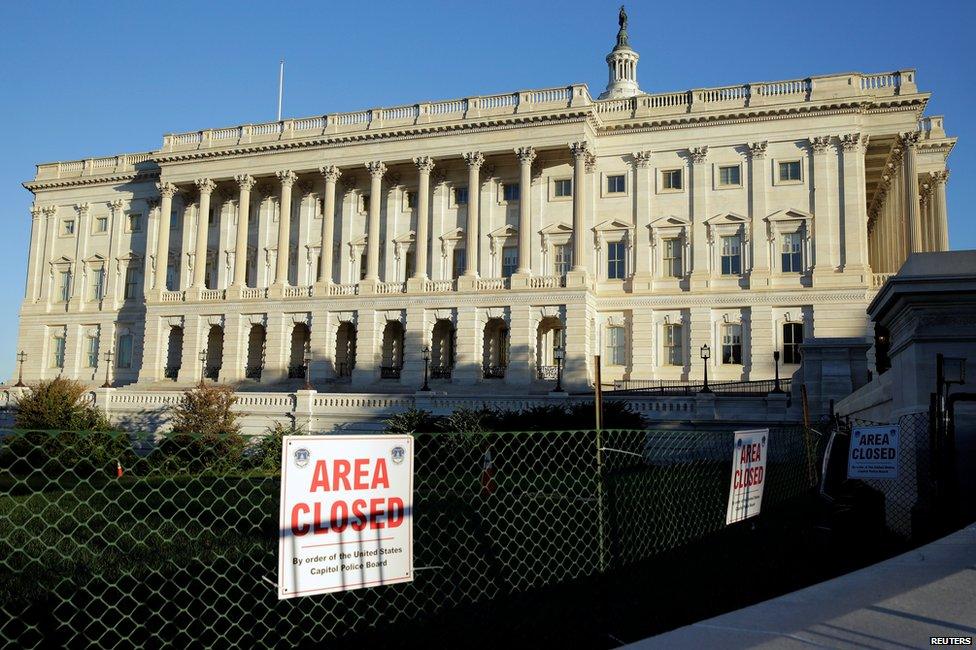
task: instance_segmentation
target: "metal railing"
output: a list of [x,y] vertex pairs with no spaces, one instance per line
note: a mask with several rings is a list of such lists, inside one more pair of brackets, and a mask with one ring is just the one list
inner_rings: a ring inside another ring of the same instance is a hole
[[554,365],[541,365],[537,367],[537,377],[539,380],[554,381],[558,378],[558,366]]
[[453,366],[432,366],[430,369],[430,379],[452,379]]
[[380,371],[380,375],[381,379],[400,379],[401,375],[401,367],[397,366],[381,366]]
[[[627,394],[636,396],[647,395],[689,396],[700,393],[704,387],[703,383],[692,383],[682,380],[618,380],[613,383],[613,389],[606,393]],[[725,396],[765,396],[776,390],[776,381],[771,379],[754,381],[708,382],[708,388],[711,392]],[[792,378],[779,379],[779,387],[782,392],[789,393],[792,387]]]
[[506,373],[506,366],[502,365],[487,365],[483,367],[483,379],[497,379],[504,378]]

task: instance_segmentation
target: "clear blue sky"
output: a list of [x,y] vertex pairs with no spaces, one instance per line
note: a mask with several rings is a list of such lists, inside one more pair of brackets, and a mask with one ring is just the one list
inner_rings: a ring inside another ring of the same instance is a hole
[[[533,3],[515,0],[476,2],[275,3],[239,1],[223,3],[177,2],[0,2],[0,125],[0,199],[5,225],[0,254],[0,379],[13,374],[18,314],[24,291],[32,195],[19,185],[33,176],[35,163],[156,149],[163,133],[270,120],[275,118],[278,59],[286,58],[284,115],[292,117],[585,81],[596,95],[607,80],[604,59],[615,37],[618,2],[571,0]],[[976,3],[969,0],[950,2],[824,0],[781,2],[630,2],[630,42],[640,54],[639,80],[646,93],[848,71],[876,72],[917,67],[919,88],[933,93],[928,114],[946,114],[946,130],[960,139],[949,161],[952,174],[948,187],[951,246],[956,249],[976,249],[976,230],[969,207],[976,202],[973,180],[976,169]]]

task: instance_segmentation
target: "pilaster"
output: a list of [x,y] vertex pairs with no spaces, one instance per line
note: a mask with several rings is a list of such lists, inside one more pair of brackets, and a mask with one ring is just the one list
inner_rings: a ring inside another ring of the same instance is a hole
[[871,271],[867,260],[867,214],[864,160],[864,155],[868,140],[867,136],[857,133],[844,135],[841,140],[843,150],[844,212],[844,274],[857,284],[869,284]]
[[580,391],[590,389],[594,380],[593,367],[593,356],[598,352],[595,329],[596,309],[584,299],[566,305],[565,360],[563,374],[563,387],[569,391]]
[[770,254],[765,222],[767,214],[766,202],[769,171],[766,157],[767,141],[749,143],[750,157],[751,226],[752,258],[752,264],[749,279],[749,287],[757,290],[770,285]]
[[[87,288],[84,281],[86,268],[84,260],[87,255],[87,244],[88,240],[90,207],[90,203],[82,203],[75,206],[77,212],[76,237],[76,247],[74,265],[71,278],[72,282],[69,306],[69,311],[81,311],[87,298],[86,294]],[[69,337],[68,345],[72,347],[71,342]],[[66,369],[68,368],[66,360]]]
[[586,192],[586,166],[588,161],[593,155],[592,146],[585,141],[571,143],[570,148],[574,160],[573,193],[573,232],[572,236],[573,248],[573,268],[567,275],[566,283],[568,287],[585,287],[589,285],[589,275],[585,261],[586,257],[584,245],[586,241],[585,224]]
[[368,386],[378,380],[381,361],[381,340],[383,323],[380,323],[378,312],[374,309],[359,309],[357,320],[357,342],[356,365],[352,372],[352,385],[361,388]]
[[509,364],[506,371],[505,384],[522,387],[527,386],[532,382],[534,368],[533,359],[533,353],[536,343],[536,332],[534,326],[533,307],[526,304],[512,304],[510,308],[509,343]]
[[241,381],[244,375],[244,352],[246,348],[246,340],[243,333],[243,316],[239,313],[229,313],[224,316],[223,348],[221,359],[221,367],[218,380],[222,383],[235,383]]
[[379,161],[373,161],[365,164],[371,179],[367,234],[367,270],[365,278],[366,283],[374,287],[370,293],[375,292],[375,284],[379,281],[380,224],[382,203],[382,179],[387,170],[386,165]]
[[477,382],[481,376],[483,349],[483,330],[480,326],[479,312],[478,308],[471,306],[463,306],[457,308],[456,357],[456,364],[452,383],[465,384],[472,384]]
[[639,307],[632,310],[630,339],[631,355],[631,366],[630,379],[654,379],[654,361],[653,357],[654,345],[654,314],[651,308]]
[[[324,193],[320,261],[316,285],[316,295],[324,295],[327,286],[333,281],[334,227],[336,215],[335,209],[336,205],[336,183],[342,174],[337,166],[332,165],[320,167],[320,172],[325,180],[325,189]],[[313,369],[317,363],[313,361]]]
[[[466,266],[464,274],[466,285],[470,282],[469,278],[477,278],[479,274],[479,246],[480,238],[479,234],[480,224],[480,181],[479,177],[480,169],[484,162],[484,157],[482,153],[475,151],[464,154],[464,158],[468,166],[468,192],[467,215],[465,226],[466,241],[465,258]],[[462,283],[459,280],[459,289]]]
[[749,363],[748,380],[755,380],[767,379],[773,377],[775,373],[773,354],[776,337],[774,331],[774,323],[773,310],[771,306],[754,306],[749,308],[749,323],[748,338]]
[[410,303],[406,309],[406,324],[404,333],[403,360],[400,383],[404,386],[417,389],[421,387],[423,382],[424,362],[422,355],[422,351],[425,345],[430,345],[427,339],[426,310],[422,304]]
[[261,379],[262,383],[271,383],[284,381],[288,379],[288,372],[292,323],[284,313],[276,312],[266,314],[266,333],[264,366]]
[[632,286],[634,291],[650,291],[653,285],[652,264],[652,255],[650,241],[651,202],[654,194],[652,184],[651,151],[639,151],[632,154],[634,162],[634,194],[636,207],[635,212],[635,267],[632,279]]
[[831,148],[831,136],[818,136],[809,139],[813,156],[813,175],[812,182],[814,197],[814,217],[813,230],[814,244],[813,277],[815,285],[822,281],[829,281],[839,266],[841,240],[835,226],[840,221],[835,219],[831,209],[831,186],[828,168],[828,158]]
[[157,298],[167,290],[166,281],[168,266],[168,260],[171,222],[172,216],[172,199],[178,189],[174,184],[167,182],[159,182],[157,186],[160,196],[160,204],[157,229],[154,288]]
[[147,314],[143,339],[143,347],[142,360],[139,370],[138,382],[142,384],[155,382],[163,378],[161,354],[163,347],[164,324],[159,316],[154,314]]
[[707,199],[709,191],[707,164],[708,146],[701,146],[688,150],[692,163],[692,185],[691,189],[692,203],[691,217],[692,223],[692,261],[691,284],[692,290],[707,289],[710,283],[710,273],[708,261],[708,247],[706,227],[705,221],[708,217]]
[[333,378],[334,374],[333,360],[335,352],[334,328],[332,324],[332,313],[320,308],[313,311],[311,316],[310,339],[310,348],[312,356],[310,367],[310,379],[314,382]]
[[178,376],[178,382],[184,383],[198,382],[203,374],[203,368],[200,359],[200,353],[206,346],[205,336],[208,332],[209,327],[204,327],[199,316],[193,315],[185,315],[183,319],[183,339],[180,370]]
[[[712,318],[711,309],[707,307],[691,307],[689,311],[689,321],[688,378],[690,382],[697,383],[702,381],[704,372],[703,367],[707,363],[710,380],[715,379],[716,359],[720,356],[721,350],[718,350],[712,335]],[[700,355],[701,347],[706,344],[710,347],[711,355],[707,362],[702,360]]]

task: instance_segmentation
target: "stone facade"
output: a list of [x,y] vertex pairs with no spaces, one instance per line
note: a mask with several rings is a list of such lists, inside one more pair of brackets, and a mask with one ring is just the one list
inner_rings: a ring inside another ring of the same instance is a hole
[[153,152],[39,165],[27,187],[35,196],[19,350],[25,351],[24,380],[63,376],[153,388],[196,383],[202,374],[219,381],[282,387],[309,372],[312,383],[369,392],[412,391],[423,382],[426,347],[434,385],[446,391],[546,392],[554,380],[555,348],[565,346],[565,385],[578,390],[592,383],[594,355],[601,354],[603,380],[696,379],[701,375],[700,347],[711,346],[709,376],[717,381],[772,378],[774,349],[781,351],[786,376],[797,368],[799,344],[814,338],[851,337],[870,340],[864,308],[910,252],[947,249],[946,159],[955,141],[944,133],[942,117],[922,117],[929,95],[918,90],[913,69],[872,75],[854,73],[646,95],[637,87],[637,59],[621,18],[621,31],[610,55],[607,99],[594,100],[584,84],[165,135],[161,147]]

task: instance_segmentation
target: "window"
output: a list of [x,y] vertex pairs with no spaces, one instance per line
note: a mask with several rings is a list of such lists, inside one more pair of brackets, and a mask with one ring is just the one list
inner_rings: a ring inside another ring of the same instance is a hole
[[626,247],[623,241],[607,243],[607,279],[624,279],[625,275],[625,261]]
[[417,208],[417,193],[414,191],[407,191],[406,196],[407,208],[412,210]]
[[359,268],[359,279],[364,280],[366,276],[368,265],[367,253],[363,252],[360,257]]
[[416,262],[415,261],[415,253],[411,250],[407,250],[404,257],[405,270],[404,277],[408,278],[412,276],[415,269]]
[[455,205],[466,205],[468,202],[468,189],[465,185],[464,187],[454,187],[454,199]]
[[466,267],[466,255],[465,249],[461,248],[462,249],[455,248],[453,251],[452,264],[453,262],[452,273],[452,277],[456,279],[464,274]]
[[67,219],[62,222],[62,235],[67,236],[73,235],[75,231],[75,221],[72,219]]
[[742,345],[741,341],[742,329],[741,325],[737,324],[727,324],[723,326],[722,343],[722,360],[723,364],[742,364]]
[[719,186],[741,186],[741,173],[739,165],[732,165],[730,166],[719,166]]
[[607,194],[620,194],[626,192],[626,179],[625,175],[608,175],[606,178],[606,190]]
[[170,226],[171,230],[175,230],[180,228],[180,217],[179,213],[175,211],[170,214]]
[[360,195],[360,204],[359,211],[362,213],[368,213],[370,206],[370,196],[367,192]]
[[59,297],[61,302],[66,302],[69,300],[71,293],[71,271],[60,271]]
[[559,198],[568,197],[572,196],[572,179],[560,179],[554,181],[553,184],[554,197]]
[[123,369],[131,368],[132,364],[133,338],[132,334],[121,334],[118,339],[117,355],[116,358],[118,368]]
[[51,358],[50,367],[53,368],[63,369],[64,365],[64,362],[66,342],[64,334],[55,334],[51,340]]
[[518,252],[516,246],[505,246],[502,251],[502,277],[509,278],[516,272],[518,265]]
[[739,235],[721,236],[721,273],[724,275],[737,275],[741,274],[741,241]]
[[800,232],[788,233],[783,235],[781,256],[782,264],[782,271],[785,273],[799,273],[803,271],[802,264],[802,237]]
[[554,246],[554,273],[559,276],[565,275],[571,270],[572,264],[572,250],[568,244],[560,244]]
[[128,217],[128,231],[132,233],[141,232],[141,214],[129,214]]
[[216,213],[214,207],[210,207],[208,214],[208,226],[212,226],[215,225],[216,219]]
[[139,269],[129,266],[126,270],[125,274],[124,299],[128,300],[136,298]]
[[510,201],[518,201],[520,198],[520,186],[516,183],[507,183],[503,185],[503,200],[507,202]]
[[89,335],[86,339],[86,368],[96,368],[98,364],[98,337],[94,335]]
[[803,341],[803,327],[802,323],[785,323],[783,326],[783,360],[784,364],[799,364],[801,361],[800,346]]
[[683,344],[682,325],[669,323],[664,325],[664,361],[665,365],[679,366],[684,364],[683,355]]
[[97,217],[95,221],[94,228],[94,233],[103,233],[107,232],[108,228],[108,217]]
[[665,190],[680,190],[683,188],[682,179],[682,170],[678,169],[671,170],[666,170],[662,172],[662,188]]
[[[178,289],[178,279],[177,275],[178,271],[177,267],[175,263],[172,263],[167,266],[166,283],[166,289],[173,291]],[[250,276],[251,259],[248,258],[247,263],[246,276]]]
[[104,296],[104,291],[105,269],[100,268],[93,270],[92,281],[92,290],[91,299],[94,301],[101,301]]
[[622,326],[612,326],[607,329],[606,355],[610,365],[626,365],[626,348],[625,331]]
[[789,182],[797,182],[801,181],[801,165],[800,161],[779,162],[779,180]]
[[683,276],[682,252],[681,242],[680,238],[669,238],[664,241],[664,276],[679,278]]

